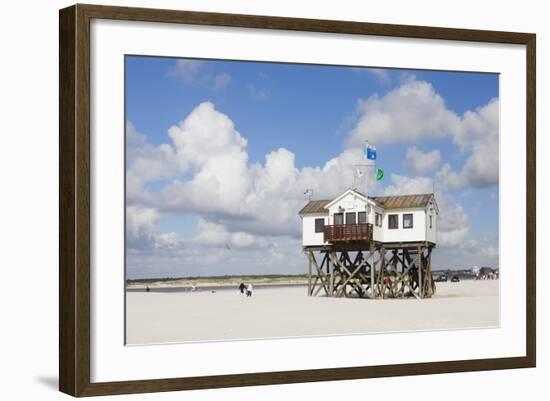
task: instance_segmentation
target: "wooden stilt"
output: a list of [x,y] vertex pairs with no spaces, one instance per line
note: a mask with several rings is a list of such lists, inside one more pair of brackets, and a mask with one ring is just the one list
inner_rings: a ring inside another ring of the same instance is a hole
[[312,251],[310,250],[311,251],[307,251],[308,261],[308,292],[307,290],[308,296],[311,296],[312,294]]
[[334,289],[334,265],[335,264],[331,263],[331,259],[330,257],[326,259],[328,264],[327,266],[329,274],[329,295],[331,298],[334,294],[333,295]]
[[430,299],[434,294],[434,285],[432,272],[431,267],[431,254],[432,248],[430,247],[428,248],[427,261],[427,267],[429,295]]
[[370,263],[370,283],[371,297],[373,300],[376,296],[375,291],[375,271],[374,254],[375,248],[374,243],[371,242],[369,251]]
[[386,266],[385,253],[385,248],[381,246],[380,253],[379,263],[380,265],[380,270],[378,280],[378,296],[382,299],[384,299],[385,289],[385,270]]
[[361,249],[338,249],[325,247],[317,250],[322,258],[320,265],[317,261],[314,250],[304,250],[308,260],[308,269],[307,292],[308,296],[316,296],[323,290],[327,297],[348,297],[353,296],[373,298],[400,298],[408,296],[413,296],[419,299],[432,297],[435,293],[431,267],[431,254],[433,245],[423,243],[408,247],[397,243],[395,247],[389,249],[382,245],[371,242],[368,246],[368,251]]
[[423,277],[422,273],[423,267],[423,259],[422,255],[423,249],[420,245],[417,249],[418,255],[419,264],[418,271],[418,280],[419,298],[424,298],[424,294],[423,287],[424,289],[423,282]]

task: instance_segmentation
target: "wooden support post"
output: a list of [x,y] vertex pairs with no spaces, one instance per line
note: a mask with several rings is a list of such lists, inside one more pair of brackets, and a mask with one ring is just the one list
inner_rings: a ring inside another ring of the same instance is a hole
[[422,251],[423,253],[423,248],[419,245],[417,249],[418,255],[419,264],[418,271],[418,280],[419,296],[421,299],[424,298],[423,283],[423,278],[422,274],[423,266],[423,256]]
[[[351,272],[342,282],[342,286],[338,292],[337,290],[337,296],[343,295],[342,294],[347,297],[346,286],[349,284],[353,286],[353,282],[352,281],[363,266],[362,262],[358,263],[355,263],[351,266],[349,266],[353,269]],[[345,270],[349,272],[347,269]],[[359,295],[363,295],[361,294],[359,293]]]
[[432,297],[434,294],[433,281],[433,277],[431,267],[431,255],[432,247],[428,248],[427,261],[427,269],[429,290],[429,297]]
[[328,285],[329,289],[329,297],[333,297],[334,285],[334,263],[331,263],[331,262],[332,254],[335,258],[337,253],[333,252],[332,251],[331,256],[331,257],[327,258],[327,269],[329,274],[328,277],[329,281]]
[[[427,243],[423,243],[407,246],[399,244],[388,249],[381,245],[371,242],[368,246],[368,250],[342,246],[341,248],[335,247],[303,249],[308,261],[307,296],[317,296],[322,289],[328,297],[344,297],[353,296],[366,297],[373,299],[390,297],[397,298],[412,296],[418,299],[429,298],[433,296],[435,292],[431,264],[431,254],[433,247]],[[315,249],[323,257],[321,264],[316,261]],[[386,254],[390,255],[388,259]]]
[[[327,296],[329,296],[328,281],[328,276],[323,270],[323,264],[326,263],[327,257],[326,253],[320,267],[318,264],[312,251],[311,255],[313,264],[315,266],[317,273],[314,286],[313,285],[312,291],[314,292],[313,295],[316,296],[323,287]],[[315,285],[319,279],[321,282],[316,291],[315,289]]]
[[384,283],[385,277],[385,268],[386,264],[385,253],[385,248],[381,247],[379,251],[380,273],[379,272],[378,283],[378,293],[380,298],[384,299],[385,289],[385,281]]
[[369,253],[370,261],[370,281],[371,297],[373,300],[376,296],[375,291],[375,276],[374,278],[375,273],[375,269],[374,258],[375,247],[373,242],[371,242],[370,245]]
[[312,294],[313,289],[312,288],[312,252],[314,251],[309,250],[308,252],[307,250],[308,262],[308,296],[311,296]]

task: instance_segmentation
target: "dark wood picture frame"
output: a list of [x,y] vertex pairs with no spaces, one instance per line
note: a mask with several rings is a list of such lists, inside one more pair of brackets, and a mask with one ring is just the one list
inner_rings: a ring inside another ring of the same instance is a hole
[[[87,5],[76,5],[60,10],[59,18],[59,44],[60,48],[59,91],[60,156],[59,175],[59,259],[59,391],[75,396],[84,396],[165,391],[353,379],[503,369],[535,367],[536,361],[536,164],[536,107],[536,64],[535,60],[536,34],[381,24],[354,22],[165,10]],[[526,202],[526,356],[516,357],[406,364],[238,374],[113,382],[90,383],[91,352],[90,347],[90,75],[90,21],[95,18],[101,19],[189,24],[201,25],[350,34],[513,44],[526,45],[527,97],[526,141],[527,152],[526,181],[527,185]]]

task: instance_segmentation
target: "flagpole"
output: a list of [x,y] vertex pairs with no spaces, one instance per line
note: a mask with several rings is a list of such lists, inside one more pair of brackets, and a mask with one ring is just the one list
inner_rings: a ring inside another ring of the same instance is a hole
[[369,166],[368,164],[366,165],[367,169],[365,173],[366,174],[365,181],[365,194],[367,197],[369,196],[368,193],[369,175],[368,170]]
[[[365,144],[364,155],[365,158],[367,163],[366,165],[367,169],[366,168],[365,190],[365,194],[368,198],[369,194],[368,190],[369,182],[369,177],[372,177],[371,176],[368,172],[368,168],[372,168],[372,172],[376,166],[376,148],[370,146],[368,140],[365,140]],[[372,153],[372,157],[369,157],[369,149]]]

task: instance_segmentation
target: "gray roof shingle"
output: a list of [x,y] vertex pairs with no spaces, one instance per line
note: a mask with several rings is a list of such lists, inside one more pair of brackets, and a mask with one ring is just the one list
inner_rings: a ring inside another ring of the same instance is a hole
[[328,213],[328,210],[324,208],[327,204],[331,202],[331,200],[314,200],[310,201],[300,210],[299,214],[305,214],[324,213]]
[[[395,196],[385,196],[369,197],[382,207],[386,209],[413,208],[417,208],[426,207],[434,195],[431,193],[426,194],[401,195]],[[308,214],[327,213],[328,211],[325,207],[332,200],[311,200],[300,210],[299,215]]]
[[372,197],[372,199],[386,209],[411,208],[417,208],[426,207],[434,195],[431,193],[427,194],[400,195],[398,196],[386,196]]

